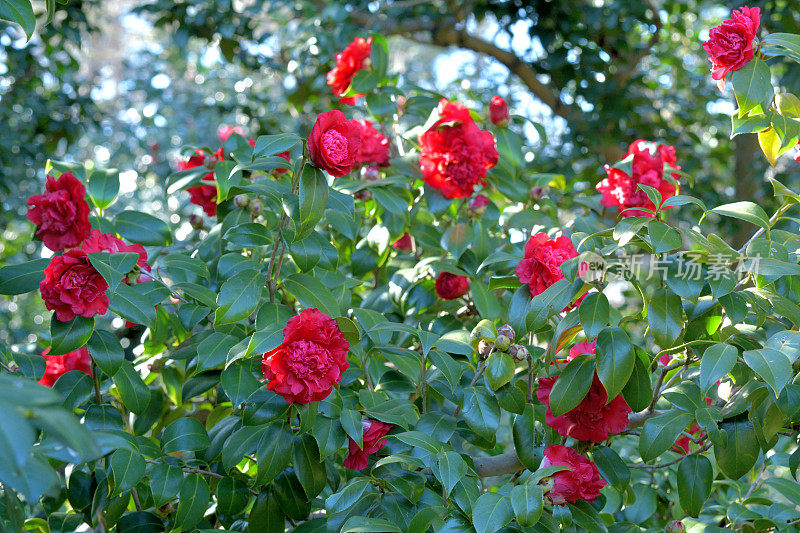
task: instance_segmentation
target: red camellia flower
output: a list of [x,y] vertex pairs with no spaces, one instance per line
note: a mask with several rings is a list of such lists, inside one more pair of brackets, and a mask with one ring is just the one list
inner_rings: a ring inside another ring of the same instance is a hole
[[360,126],[355,121],[347,119],[342,111],[334,110],[319,114],[307,141],[309,152],[314,165],[335,177],[341,177],[350,172],[357,161],[361,144]]
[[222,125],[218,128],[217,133],[219,139],[222,143],[226,142],[234,133],[244,136],[244,129],[240,126]]
[[506,101],[498,95],[496,95],[491,99],[489,107],[489,118],[492,123],[501,127],[507,126],[509,122],[509,110]]
[[69,371],[74,370],[78,370],[91,376],[91,358],[88,350],[85,346],[63,355],[53,356],[48,356],[49,348],[45,350],[42,354],[46,361],[46,368],[44,376],[38,382],[50,389],[60,376]]
[[392,247],[397,250],[407,252],[412,250],[414,243],[413,239],[409,233],[405,232],[399,239],[392,244]]
[[459,298],[469,290],[470,282],[468,278],[463,276],[458,275],[447,272],[441,272],[436,279],[435,284],[435,289],[438,296],[442,299],[447,300],[451,300]]
[[98,230],[93,230],[90,235],[83,243],[81,247],[87,254],[98,252],[121,253],[136,253],[140,256],[137,260],[137,265],[143,270],[150,272],[150,266],[147,261],[147,253],[141,244],[126,244],[124,241],[112,234],[106,233],[102,233]]
[[357,157],[357,162],[362,163],[374,163],[383,166],[389,166],[390,155],[388,138],[375,129],[370,121],[353,121],[355,125],[359,128],[361,141],[360,148]]
[[348,105],[354,105],[362,95],[357,95],[346,97],[343,96],[349,88],[356,73],[367,66],[366,63],[371,54],[372,36],[366,39],[358,37],[347,46],[343,51],[336,55],[336,64],[334,68],[327,73],[327,82],[335,96],[339,96],[339,102]]
[[[560,234],[556,239],[551,239],[546,233],[540,232],[530,237],[525,247],[523,260],[516,267],[516,275],[521,283],[529,283],[529,290],[532,297],[540,294],[557,281],[564,279],[564,275],[560,268],[566,260],[579,256],[570,238]],[[567,310],[577,307],[583,299],[583,296],[565,308]]]
[[46,176],[45,194],[31,196],[27,202],[28,208],[27,216],[37,227],[36,234],[42,241],[46,247],[53,251],[57,251],[78,246],[89,234],[91,230],[91,225],[88,219],[90,208],[85,199],[86,190],[83,184],[70,172],[64,172],[58,179],[51,175]]
[[[216,194],[216,188],[213,172],[208,172],[202,179],[200,185],[187,188],[186,190],[190,195],[190,202],[194,204],[202,207],[207,216],[215,216],[217,211]],[[197,149],[194,155],[187,160],[178,162],[178,170],[182,171],[197,167],[202,166],[206,163],[207,156],[202,149]],[[214,163],[224,160],[224,150],[221,148],[207,159]]]
[[[662,194],[662,201],[679,193],[680,187],[664,178],[665,163],[676,171],[681,169],[676,163],[675,147],[654,143],[638,139],[631,144],[623,162],[630,162],[630,174],[619,168],[605,165],[607,177],[595,187],[602,195],[601,204],[608,207],[616,207],[623,217],[634,216],[654,217],[653,213],[632,209],[637,207],[655,210],[655,206],[644,191],[638,188],[639,184],[652,186]],[[677,180],[680,175],[672,171],[672,177]]]
[[377,452],[386,444],[386,435],[391,429],[393,425],[370,419],[362,420],[363,449],[358,447],[358,445],[351,437],[349,440],[349,449],[348,454],[343,463],[344,467],[353,470],[362,470],[366,468],[368,464],[369,455]]
[[97,314],[104,314],[108,308],[109,300],[106,294],[108,284],[89,262],[86,251],[79,249],[74,249],[66,252],[62,255],[54,255],[44,273],[44,278],[40,283],[40,289],[41,295],[47,309],[55,311],[57,319],[61,321],[68,321],[77,316],[89,318]]
[[729,72],[738,70],[754,58],[753,40],[757,35],[761,17],[760,8],[751,8],[744,6],[738,11],[733,11],[730,17],[719,26],[709,31],[709,39],[702,45],[709,55],[709,59],[712,65],[711,71],[713,80],[717,80],[719,91],[725,91],[725,77]]
[[[606,391],[595,372],[592,383],[587,394],[578,406],[563,415],[555,416],[550,408],[549,397],[553,387],[559,377],[539,378],[539,386],[536,395],[540,402],[547,406],[546,417],[546,423],[564,437],[570,436],[580,441],[602,442],[606,440],[609,434],[619,433],[627,427],[630,408],[622,396],[618,396],[608,403]],[[570,361],[582,353],[595,353],[595,342],[577,343],[570,351],[567,361]]]
[[485,185],[484,179],[488,170],[495,166],[499,157],[492,134],[487,131],[480,130],[473,120],[467,108],[461,104],[442,99],[438,107],[439,119],[425,132],[418,138],[421,151],[419,160],[424,181],[441,192],[446,199],[470,197],[473,193],[475,185]]
[[264,377],[268,381],[267,388],[284,397],[287,402],[304,404],[326,398],[349,365],[346,357],[349,349],[349,343],[345,338],[334,319],[316,309],[304,309],[299,315],[290,319],[283,331],[284,339],[281,345],[262,356],[262,369]]
[[606,485],[606,481],[600,477],[597,467],[594,463],[568,447],[561,445],[550,445],[544,450],[544,458],[541,464],[542,469],[549,466],[568,466],[570,470],[559,471],[552,475],[551,480],[552,487],[546,495],[553,505],[563,505],[567,503],[574,503],[580,500],[591,502],[597,499],[600,495],[600,490]]

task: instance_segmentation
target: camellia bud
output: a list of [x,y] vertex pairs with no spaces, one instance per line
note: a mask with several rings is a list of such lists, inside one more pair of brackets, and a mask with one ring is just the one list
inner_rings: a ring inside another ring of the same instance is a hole
[[471,213],[477,216],[481,216],[485,213],[486,209],[490,202],[486,196],[482,195],[477,195],[469,201],[468,205]]
[[497,333],[496,327],[492,321],[487,319],[482,319],[472,331],[470,335],[473,348],[477,349],[480,341],[484,340],[490,343],[493,343],[496,337]]
[[538,186],[535,186],[530,189],[530,198],[535,201],[537,201],[541,199],[543,195],[544,191],[542,187]]
[[496,95],[491,99],[489,107],[489,118],[491,122],[499,127],[506,127],[509,123],[509,111],[508,106],[504,99],[498,95]]
[[212,170],[215,168],[217,161],[216,157],[212,154],[206,154],[204,158],[204,166]]
[[380,173],[378,167],[374,165],[370,165],[365,167],[363,171],[363,178],[368,181],[377,181],[380,177]]
[[488,357],[492,353],[494,346],[492,343],[485,340],[480,340],[477,348],[479,356],[484,359]]
[[686,528],[681,520],[676,520],[669,523],[665,528],[665,533],[686,533]]
[[530,354],[528,350],[525,346],[518,344],[512,344],[509,349],[509,353],[517,362],[521,362],[529,358]]
[[512,342],[515,340],[515,332],[513,328],[510,324],[506,324],[499,327],[497,330],[498,335],[503,335],[510,338]]
[[204,221],[202,217],[198,215],[191,215],[189,219],[190,224],[193,228],[198,230],[203,228],[204,226]]
[[495,340],[494,344],[496,349],[500,351],[504,352],[508,351],[512,343],[512,339],[504,335],[498,334]]
[[254,199],[250,204],[249,208],[250,212],[253,216],[257,216],[262,212],[263,208],[262,204],[261,203],[258,199]]
[[250,202],[250,197],[245,194],[240,194],[234,197],[234,204],[238,207],[243,208],[247,207]]
[[128,284],[133,284],[137,283],[141,275],[141,271],[139,266],[135,265],[133,269],[127,274],[125,279]]
[[358,200],[364,201],[368,201],[372,198],[372,194],[371,191],[365,189],[359,191],[355,193],[354,198]]

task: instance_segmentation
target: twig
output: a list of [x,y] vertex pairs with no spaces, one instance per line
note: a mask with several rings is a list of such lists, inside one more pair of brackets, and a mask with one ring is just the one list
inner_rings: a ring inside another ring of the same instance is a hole
[[131,494],[137,511],[140,512],[142,511],[142,507],[139,498],[138,494],[135,487],[134,486],[131,490]]
[[745,495],[743,500],[747,500],[761,483],[761,478],[766,468],[767,464],[766,457],[753,483]]
[[[267,269],[267,283],[269,292],[270,302],[274,304],[275,298],[276,282],[274,278],[274,274],[280,275],[280,271],[286,249],[286,246],[282,239],[282,233],[289,217],[284,209],[280,222],[272,252]],[[298,186],[300,177],[305,167],[305,158],[298,171],[293,178],[291,193],[295,194]],[[276,271],[276,260],[278,253],[278,244],[282,243],[282,248],[280,254],[280,258]]]
[[102,400],[100,391],[100,387],[98,373],[98,369],[93,358],[92,361],[92,375],[96,401],[98,405],[102,404]]
[[[181,467],[181,470],[186,473],[195,473],[211,477],[218,479],[223,479],[225,476],[206,470],[198,468],[192,467]],[[144,461],[151,464],[164,464],[158,461],[147,459]],[[252,495],[259,495],[259,492],[253,489],[249,489]]]

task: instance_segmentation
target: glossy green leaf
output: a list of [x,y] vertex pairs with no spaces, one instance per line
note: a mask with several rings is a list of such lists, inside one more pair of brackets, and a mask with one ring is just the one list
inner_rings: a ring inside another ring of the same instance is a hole
[[714,475],[712,465],[709,459],[702,455],[688,455],[682,459],[678,467],[677,478],[678,493],[681,506],[688,515],[697,517],[706,501],[711,493]]
[[65,322],[58,321],[54,315],[50,324],[51,344],[48,355],[62,355],[76,350],[87,343],[93,333],[94,327],[94,319],[78,316],[69,321]]
[[595,358],[585,354],[581,354],[567,364],[552,387],[549,398],[549,404],[553,414],[559,416],[571,410],[581,403],[588,392],[595,375]]
[[607,392],[609,402],[615,398],[622,390],[633,372],[634,358],[633,348],[626,333],[620,327],[606,327],[598,334],[596,342],[596,359],[597,373],[600,380]]
[[14,295],[27,293],[39,289],[39,284],[44,278],[44,271],[51,259],[37,259],[27,262],[0,267],[0,295]]
[[115,218],[114,223],[115,227],[121,236],[130,241],[144,245],[161,246],[172,244],[172,237],[170,229],[167,223],[151,215],[142,212],[130,210],[126,210],[119,213]]
[[208,434],[203,426],[198,420],[188,417],[184,417],[176,420],[166,427],[161,437],[161,443],[164,453],[173,453],[183,451],[196,451],[204,449],[210,445]]
[[217,309],[214,316],[214,323],[218,325],[229,324],[245,319],[257,308],[260,296],[266,282],[266,276],[255,270],[244,270],[234,275],[223,284],[217,297]]

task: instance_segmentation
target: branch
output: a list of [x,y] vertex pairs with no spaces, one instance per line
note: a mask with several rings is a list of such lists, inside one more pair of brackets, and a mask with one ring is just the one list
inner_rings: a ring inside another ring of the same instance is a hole
[[[492,57],[504,65],[524,83],[533,94],[551,109],[554,114],[566,119],[573,111],[572,107],[562,102],[558,91],[539,81],[537,72],[531,65],[512,52],[503,49],[488,41],[472,35],[462,28],[456,29],[456,19],[448,18],[438,22],[421,17],[400,22],[400,17],[393,18],[381,17],[381,31],[388,35],[402,35],[416,42],[444,47],[453,45]],[[373,25],[378,21],[372,16],[364,13],[356,12],[351,14],[352,20],[362,25]],[[429,33],[430,39],[421,39],[414,35],[418,33]]]

